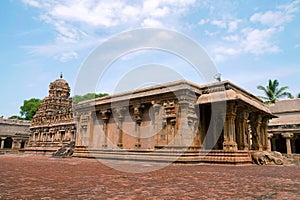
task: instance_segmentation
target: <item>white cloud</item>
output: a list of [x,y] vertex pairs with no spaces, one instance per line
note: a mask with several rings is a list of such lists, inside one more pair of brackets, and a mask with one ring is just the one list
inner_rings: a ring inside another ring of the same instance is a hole
[[284,13],[280,11],[275,11],[277,12],[272,11],[268,11],[264,13],[255,13],[255,14],[251,16],[250,20],[253,22],[258,22],[264,25],[271,26],[279,26],[283,24],[291,21],[292,17],[292,16],[286,13]]
[[[40,2],[33,0],[23,0],[23,3],[29,6],[39,9],[41,12],[40,20],[52,26],[56,32],[56,36],[55,43],[59,43],[62,45],[70,43],[81,43],[85,41],[89,42],[89,37],[97,37],[100,32],[114,34],[116,31],[125,30],[129,27],[158,27],[173,28],[172,25],[177,23],[196,1],[194,0],[156,0],[134,1],[126,0],[110,1],[102,0],[98,1],[86,0],[45,0]],[[68,55],[62,57],[76,57],[73,50],[70,52],[63,52],[56,47],[57,44],[50,45],[38,46],[36,47],[38,48],[30,47],[32,53],[39,53],[36,51],[41,50],[41,54],[48,52],[52,55],[55,54]],[[55,48],[47,52],[44,48]],[[53,50],[60,51],[53,54]]]
[[22,0],[22,2],[29,5],[30,6],[36,7],[40,7],[41,6],[39,2],[35,0]]
[[238,24],[243,20],[236,19],[238,20],[233,20],[228,23],[228,32],[235,32],[238,28]]
[[227,25],[225,21],[219,20],[213,20],[212,19],[211,24],[216,26],[220,28],[224,28],[223,29],[227,27]]
[[209,19],[202,19],[197,23],[200,25],[204,25],[208,23],[209,21]]
[[240,41],[240,37],[241,39],[240,35],[236,34],[234,35],[223,36],[225,37],[221,38],[226,41],[232,42],[236,42]]
[[273,43],[272,38],[278,31],[278,30],[274,28],[264,29],[263,30],[257,29],[253,29],[249,28],[251,29],[245,29],[242,31],[245,35],[245,39],[242,41],[242,45],[245,52],[250,53],[257,55],[267,53],[276,53],[280,52],[280,48],[276,45]]

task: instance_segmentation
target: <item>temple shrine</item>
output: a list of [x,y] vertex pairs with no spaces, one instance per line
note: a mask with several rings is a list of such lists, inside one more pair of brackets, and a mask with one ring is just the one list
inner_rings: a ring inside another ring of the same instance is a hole
[[70,96],[70,88],[68,84],[61,75],[59,79],[56,80],[49,85],[49,95],[43,99],[43,100],[32,120],[30,127],[30,131],[31,135],[29,140],[28,145],[25,149],[25,153],[47,154],[51,154],[59,148],[75,140],[76,130],[73,117],[72,104],[72,99]]
[[152,161],[171,161],[189,163],[197,163],[201,162],[238,164],[251,163],[251,151],[270,151],[270,145],[267,132],[269,119],[274,117],[267,106],[258,98],[229,81],[218,81],[213,83],[201,85],[183,80],[121,93],[79,103],[74,108],[77,131],[74,157],[88,157],[108,159]]

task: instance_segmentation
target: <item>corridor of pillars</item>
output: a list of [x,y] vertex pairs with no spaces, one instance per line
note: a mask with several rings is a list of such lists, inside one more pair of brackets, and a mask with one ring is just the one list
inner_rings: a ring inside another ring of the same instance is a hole
[[[267,128],[269,117],[268,115],[258,111],[246,105],[240,105],[235,102],[227,102],[226,116],[217,116],[212,119],[211,114],[211,105],[200,105],[200,121],[199,126],[200,144],[202,144],[205,149],[210,149],[211,143],[214,144],[212,149],[227,150],[270,150],[270,146],[268,137]],[[214,109],[219,109],[218,106],[214,106]],[[220,128],[216,128],[216,127],[224,126]],[[211,134],[210,136],[207,134]]]

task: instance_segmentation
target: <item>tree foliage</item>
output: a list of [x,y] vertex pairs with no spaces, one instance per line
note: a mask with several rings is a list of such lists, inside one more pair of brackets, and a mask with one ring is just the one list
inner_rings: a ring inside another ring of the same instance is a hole
[[12,119],[25,120],[25,119],[19,116],[15,115],[11,116],[7,119]]
[[286,91],[288,88],[288,86],[279,87],[279,84],[278,80],[273,80],[275,81],[269,80],[268,85],[265,87],[260,85],[256,87],[258,88],[256,89],[262,90],[265,94],[265,96],[257,96],[260,98],[267,104],[274,103],[280,99],[280,98],[289,97],[287,98],[292,98],[294,97],[290,93]]
[[300,92],[297,96],[297,98],[300,98]]
[[75,95],[73,98],[75,104],[76,102],[76,104],[80,102],[93,99],[101,97],[108,96],[108,94],[106,93],[98,93],[100,94],[94,93],[87,93],[87,94],[80,96],[82,95]]
[[24,102],[22,106],[20,108],[20,113],[22,118],[26,120],[32,120],[33,117],[37,111],[40,104],[41,104],[42,100],[36,98],[32,98],[28,100],[24,100]]

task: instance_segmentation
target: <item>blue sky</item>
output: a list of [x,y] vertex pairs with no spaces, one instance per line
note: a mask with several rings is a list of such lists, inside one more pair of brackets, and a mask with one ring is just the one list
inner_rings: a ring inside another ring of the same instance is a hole
[[[266,85],[269,79],[278,79],[282,86],[289,86],[289,91],[294,95],[300,94],[300,28],[300,1],[258,0],[226,1],[217,0],[213,1],[178,0],[144,1],[108,1],[46,0],[42,1],[32,0],[2,0],[0,4],[1,26],[0,25],[1,51],[1,83],[0,116],[8,117],[19,114],[19,107],[23,104],[23,100],[34,97],[42,99],[48,94],[49,83],[57,79],[62,71],[65,78],[73,89],[81,65],[90,53],[105,40],[123,31],[146,27],[165,28],[177,31],[190,37],[202,46],[215,64],[223,79],[227,79],[256,95],[262,95],[256,88],[257,85]],[[173,76],[174,79],[181,77],[201,84],[203,80],[195,76],[186,63],[172,55],[156,51],[147,51],[125,56],[113,65],[103,82],[98,85],[96,92],[113,92],[122,74],[117,72],[132,70],[131,66],[139,66],[154,63],[165,66],[171,66],[173,70],[178,70],[179,76]]]

